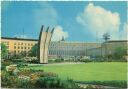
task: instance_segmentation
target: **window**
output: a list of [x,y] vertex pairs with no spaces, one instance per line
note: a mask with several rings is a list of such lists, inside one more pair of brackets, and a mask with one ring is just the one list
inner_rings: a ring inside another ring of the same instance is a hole
[[16,45],[16,43],[13,44]]
[[16,50],[14,52],[16,55]]
[[27,48],[30,49],[30,47]]
[[23,43],[20,44],[23,45]]
[[14,49],[16,49],[16,46],[14,46]]
[[7,46],[7,49],[9,49],[9,46]]
[[20,48],[23,49],[23,47]]
[[30,45],[28,42],[28,47]]
[[20,47],[17,48],[20,49]]
[[30,45],[33,46],[33,44]]
[[23,48],[26,49],[26,47]]

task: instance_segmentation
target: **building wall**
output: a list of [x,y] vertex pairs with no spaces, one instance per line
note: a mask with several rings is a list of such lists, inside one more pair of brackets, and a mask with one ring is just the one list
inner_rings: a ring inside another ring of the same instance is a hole
[[[119,47],[123,47],[127,48],[128,46],[128,41],[121,41],[117,40],[119,41],[110,41],[106,43],[102,43],[102,45],[99,43],[93,43],[89,42],[91,43],[83,42],[65,42],[67,41],[52,42],[50,43],[49,48],[48,54],[49,58],[56,58],[61,57],[65,58],[75,56],[102,56],[109,55],[114,53],[116,48]],[[3,43],[7,46],[10,53],[16,53],[16,54],[21,52],[25,52],[27,53],[33,46],[34,45],[38,43],[38,40],[30,39],[24,39],[10,38],[12,39],[8,38],[2,38],[1,41]]]
[[26,52],[27,53],[33,46],[34,45],[38,42],[36,41],[31,40],[17,39],[10,39],[4,38],[6,39],[2,38],[1,41],[3,43],[6,45],[9,51],[9,53],[16,53],[17,54],[21,52]]
[[92,48],[87,50],[87,55],[92,57],[101,56],[102,54],[102,50],[104,50],[100,47],[96,48]]
[[[102,43],[101,47],[94,48],[90,49],[88,49],[88,55],[91,56],[101,56],[110,55],[114,54],[117,48],[120,47],[127,48],[128,47],[128,41],[122,41],[124,40],[120,41],[118,40],[116,41],[109,41],[106,43]],[[128,49],[127,49],[127,50],[128,50]]]
[[87,54],[87,49],[93,48],[100,47],[100,44],[98,43],[92,43],[78,42],[71,42],[62,41],[58,42],[51,42],[50,46],[49,47],[49,56],[53,57],[51,56],[55,57],[54,56],[58,57],[57,56],[65,57],[68,58],[66,57],[77,56],[86,56]]
[[[87,43],[83,42],[72,42],[60,41],[58,42],[51,42],[49,46],[49,49],[48,54],[49,58],[56,58],[60,57],[60,56],[65,58],[73,56],[86,56],[87,54],[87,49],[93,48],[100,47],[100,44],[98,43],[91,43],[91,42],[89,43],[85,42]],[[6,44],[10,53],[14,53],[27,52],[32,48],[32,46],[36,44],[37,42],[38,44],[38,40],[29,39],[25,40],[27,39],[11,38],[12,39],[8,38],[10,39],[6,38],[7,39],[3,38],[2,37],[1,42]]]

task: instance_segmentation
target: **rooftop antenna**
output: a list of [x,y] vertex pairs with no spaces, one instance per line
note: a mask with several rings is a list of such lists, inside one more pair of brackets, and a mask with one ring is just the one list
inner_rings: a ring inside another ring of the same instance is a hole
[[96,30],[96,42],[98,42],[98,32]]
[[23,29],[23,39],[24,37],[24,27]]

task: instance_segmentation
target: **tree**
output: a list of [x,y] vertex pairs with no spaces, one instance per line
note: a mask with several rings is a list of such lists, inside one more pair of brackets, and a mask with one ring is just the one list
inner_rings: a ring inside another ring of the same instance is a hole
[[103,36],[104,41],[105,39],[105,45],[104,43],[105,47],[105,54],[107,55],[105,55],[108,61],[107,49],[107,43],[106,42],[110,39],[110,35],[108,33],[104,33]]
[[123,58],[127,53],[127,49],[124,47],[118,47],[115,49],[114,58],[119,59],[123,59]]
[[33,56],[36,57],[38,52],[38,44],[35,44],[31,49],[29,52],[29,56]]
[[110,35],[108,33],[104,33],[103,35],[103,39],[105,40],[106,43],[110,38]]
[[3,43],[1,43],[1,58],[3,58],[7,57],[8,53],[7,46]]

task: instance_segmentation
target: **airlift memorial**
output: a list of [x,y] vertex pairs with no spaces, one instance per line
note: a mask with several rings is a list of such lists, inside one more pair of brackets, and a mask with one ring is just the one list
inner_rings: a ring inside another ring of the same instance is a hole
[[39,51],[38,57],[40,61],[40,63],[48,63],[48,49],[51,39],[54,29],[54,28],[50,31],[49,27],[47,28],[46,29],[43,25],[41,28],[41,29],[38,42],[38,49],[39,47],[38,51]]

